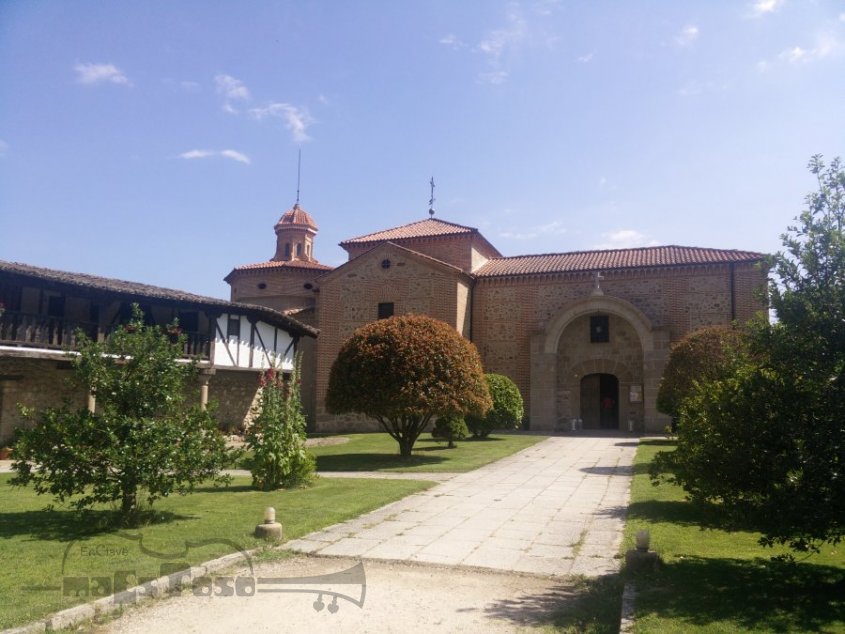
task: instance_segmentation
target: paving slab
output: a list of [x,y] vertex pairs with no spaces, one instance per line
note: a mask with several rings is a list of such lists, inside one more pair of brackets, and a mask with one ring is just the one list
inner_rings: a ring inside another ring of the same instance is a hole
[[618,556],[627,505],[636,445],[629,436],[583,435],[553,437],[506,458],[466,474],[449,474],[441,484],[350,521],[317,532],[286,544],[289,549],[304,553],[477,567],[545,575],[577,574],[595,576],[618,571],[621,562]]

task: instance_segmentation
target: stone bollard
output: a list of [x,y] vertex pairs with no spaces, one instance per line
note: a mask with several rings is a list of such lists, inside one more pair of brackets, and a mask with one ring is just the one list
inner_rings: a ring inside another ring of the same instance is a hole
[[255,531],[255,536],[261,538],[274,540],[278,541],[282,539],[283,531],[282,525],[276,521],[275,509],[272,507],[267,507],[265,510],[263,523],[256,526]]

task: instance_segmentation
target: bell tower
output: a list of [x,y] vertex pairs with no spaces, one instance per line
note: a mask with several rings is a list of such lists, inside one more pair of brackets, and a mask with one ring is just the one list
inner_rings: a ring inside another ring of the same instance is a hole
[[318,228],[312,217],[297,202],[292,208],[284,213],[274,228],[277,238],[276,252],[271,260],[287,262],[293,261],[308,262],[316,262],[313,253],[313,242]]

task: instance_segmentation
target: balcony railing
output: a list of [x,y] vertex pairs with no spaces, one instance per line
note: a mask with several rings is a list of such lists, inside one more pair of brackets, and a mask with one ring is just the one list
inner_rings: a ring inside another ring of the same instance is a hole
[[[9,345],[53,349],[75,349],[78,343],[76,334],[79,329],[92,340],[105,338],[114,328],[103,331],[98,324],[91,322],[75,321],[42,315],[38,315],[6,310],[0,317],[0,345]],[[210,358],[210,336],[199,333],[186,331],[182,355],[186,357]],[[176,334],[170,336],[175,342]]]
[[74,348],[76,344],[76,330],[81,329],[88,337],[96,339],[98,328],[97,323],[72,321],[61,318],[17,312],[6,310],[0,318],[0,344],[25,346],[43,348]]

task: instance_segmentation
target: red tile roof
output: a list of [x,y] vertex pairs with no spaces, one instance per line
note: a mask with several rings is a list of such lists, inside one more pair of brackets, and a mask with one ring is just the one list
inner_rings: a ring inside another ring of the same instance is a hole
[[318,228],[312,217],[296,203],[292,208],[284,213],[276,225],[277,228],[280,225],[302,225],[310,227],[316,231]]
[[431,218],[382,231],[341,241],[340,246],[387,241],[396,241],[417,238],[478,233],[478,229]]
[[233,271],[265,269],[292,268],[299,268],[317,270],[332,270],[333,267],[312,261],[299,260],[281,261],[276,261],[272,260],[263,262],[241,265],[234,268]]
[[751,262],[761,260],[765,254],[747,251],[729,250],[679,246],[666,246],[596,251],[587,251],[553,254],[527,255],[491,259],[473,274],[478,277],[491,277],[587,271],[603,271],[636,268],[714,264],[737,262]]

